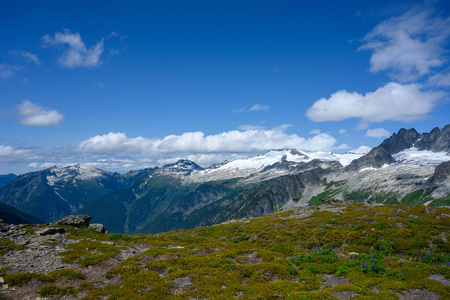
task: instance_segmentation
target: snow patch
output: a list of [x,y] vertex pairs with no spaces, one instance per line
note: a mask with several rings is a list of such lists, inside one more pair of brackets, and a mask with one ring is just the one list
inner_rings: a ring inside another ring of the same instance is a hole
[[450,156],[445,152],[434,152],[427,150],[419,150],[414,147],[410,148],[393,155],[394,159],[400,162],[405,161],[409,161],[424,164],[428,164],[437,165],[441,163],[446,161],[450,161]]
[[47,181],[50,186],[54,186],[56,182],[62,181],[66,182],[71,181],[76,185],[76,180],[89,180],[104,177],[104,172],[98,169],[92,167],[81,165],[75,165],[67,167],[60,169],[54,166],[48,170],[52,173],[46,177]]

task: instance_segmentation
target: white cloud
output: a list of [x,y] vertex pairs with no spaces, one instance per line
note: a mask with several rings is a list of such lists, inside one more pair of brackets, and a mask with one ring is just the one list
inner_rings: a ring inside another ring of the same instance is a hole
[[122,41],[127,38],[127,35],[120,35],[118,32],[112,31],[110,35],[108,35],[107,39],[116,38],[120,39],[120,41]]
[[15,56],[19,56],[25,58],[28,62],[32,63],[31,62],[37,65],[40,65],[41,62],[40,61],[36,55],[29,52],[17,50],[13,51],[10,51],[10,54]]
[[23,100],[21,104],[17,105],[18,113],[19,117],[19,123],[24,126],[35,126],[39,127],[44,126],[53,126],[61,124],[64,120],[64,116],[56,110],[51,110],[45,109],[27,100]]
[[234,109],[230,112],[233,113],[238,113],[246,111],[246,108],[245,107],[241,107],[241,108]]
[[288,126],[282,126],[271,130],[261,130],[229,131],[214,135],[205,136],[203,132],[187,132],[180,135],[170,135],[163,138],[150,139],[141,137],[132,138],[128,138],[125,133],[112,133],[94,136],[82,142],[78,145],[78,149],[86,151],[118,153],[137,153],[151,155],[182,153],[204,154],[213,153],[246,153],[267,151],[271,149],[290,148],[296,148],[311,151],[323,150],[328,151],[333,149],[337,141],[331,135],[324,133],[320,134],[307,139],[300,137],[295,134],[287,134],[283,132]]
[[366,154],[373,148],[371,148],[367,146],[363,145],[359,147],[356,149],[352,149],[354,150],[348,151],[350,152],[358,154]]
[[46,169],[52,167],[56,165],[57,164],[49,162],[47,163],[39,163],[33,162],[35,163],[31,163],[27,166],[31,168],[35,168]]
[[319,134],[322,132],[318,129],[314,129],[309,132],[311,134]]
[[368,137],[372,137],[379,138],[388,137],[390,136],[390,132],[383,128],[377,128],[375,129],[368,129],[366,133],[367,138]]
[[332,94],[329,99],[322,98],[314,103],[312,107],[307,110],[307,115],[313,122],[330,121],[339,121],[351,118],[359,118],[362,124],[366,124],[370,122],[382,122],[388,120],[408,122],[424,118],[431,112],[437,101],[446,94],[442,92],[422,91],[418,84],[412,84],[404,85],[391,82],[373,92],[369,92],[364,95],[354,92],[349,92],[342,90]]
[[450,87],[450,68],[448,68],[448,69],[442,72],[441,72],[429,77],[427,83],[428,85],[438,87]]
[[28,149],[19,149],[8,146],[0,145],[0,161],[3,162],[19,161],[21,160],[34,159],[38,158],[38,156],[34,154],[32,150]]
[[95,45],[88,48],[83,42],[79,33],[71,33],[68,29],[63,32],[57,32],[53,38],[48,35],[42,37],[43,46],[54,46],[65,45],[66,47],[62,56],[58,60],[59,64],[68,68],[83,67],[95,67],[101,64],[100,57],[104,49],[103,45],[104,43],[104,39],[102,39],[97,43]]
[[240,125],[238,129],[243,131],[248,130],[260,130],[264,129],[264,126],[257,125],[253,125],[243,124],[244,125]]
[[271,108],[267,105],[261,105],[257,103],[258,104],[253,105],[249,110],[249,112],[258,111],[267,111]]
[[347,131],[344,129],[339,129],[338,133],[341,134],[345,134]]
[[18,70],[22,69],[22,67],[21,66],[5,64],[0,64],[0,77],[5,79],[13,76]]
[[392,78],[405,82],[414,80],[426,74],[430,73],[431,69],[442,66],[445,61],[444,55],[447,53],[443,46],[450,34],[450,18],[445,18],[434,16],[431,11],[415,9],[409,11],[403,15],[398,17],[393,17],[380,23],[370,32],[364,38],[364,44],[358,49],[374,51],[370,59],[371,67],[370,72],[389,71]]

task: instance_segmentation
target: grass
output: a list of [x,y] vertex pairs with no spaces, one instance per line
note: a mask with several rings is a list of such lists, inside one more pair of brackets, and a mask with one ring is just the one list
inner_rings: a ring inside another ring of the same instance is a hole
[[[148,249],[142,253],[122,261],[107,272],[106,278],[115,284],[98,284],[86,283],[76,288],[70,285],[69,274],[65,275],[67,285],[57,284],[40,275],[5,275],[5,281],[9,283],[24,284],[30,277],[50,283],[38,291],[41,297],[74,294],[84,291],[88,295],[83,299],[97,299],[105,297],[112,299],[182,299],[190,298],[231,299],[238,296],[243,299],[334,299],[337,292],[352,292],[357,299],[397,299],[395,293],[412,289],[426,289],[443,299],[450,298],[450,287],[429,278],[433,274],[438,274],[450,281],[450,233],[449,222],[450,208],[441,208],[431,211],[419,206],[399,206],[385,205],[365,206],[360,203],[346,206],[331,206],[330,211],[313,207],[302,208],[298,214],[295,210],[231,223],[186,230],[181,229],[154,235],[138,234],[134,235],[116,234],[97,235],[89,230],[74,230],[71,235],[80,241],[69,245],[67,251],[61,253],[63,261],[78,263],[83,268],[97,265],[100,261],[117,256],[121,249],[134,247],[138,244]],[[347,283],[332,287],[325,284],[325,276],[346,277]],[[189,282],[181,289],[176,283],[183,278]]]

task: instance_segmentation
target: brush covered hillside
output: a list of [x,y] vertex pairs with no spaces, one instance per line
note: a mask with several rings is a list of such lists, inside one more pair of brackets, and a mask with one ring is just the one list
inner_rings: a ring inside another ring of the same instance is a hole
[[378,147],[340,154],[327,152],[309,152],[296,149],[284,149],[272,150],[262,155],[230,161],[204,168],[189,160],[183,160],[161,167],[128,172],[122,175],[84,166],[77,165],[60,169],[56,167],[19,176],[0,188],[0,202],[6,203],[47,222],[52,222],[68,214],[87,214],[93,216],[93,222],[104,224],[109,231],[117,233],[155,233],[182,228],[192,228],[217,224],[231,219],[262,216],[287,209],[319,204],[332,199],[343,203],[368,202],[405,205],[450,206],[450,124],[442,128],[435,128],[431,132],[419,134],[415,129],[402,129],[381,143]]
[[2,203],[0,203],[0,219],[9,224],[39,224],[44,223],[44,222],[28,214],[24,213],[9,205]]
[[0,186],[4,185],[16,177],[16,175],[14,174],[8,174],[6,175],[0,175]]
[[177,230],[153,235],[147,234],[124,235],[98,233],[92,229],[60,225],[26,225],[18,226],[1,224],[0,280],[4,282],[0,291],[2,299],[35,299],[39,297],[57,299],[298,299],[450,299],[450,208],[366,204],[332,204],[298,208],[262,217],[236,220],[217,225],[186,230]]

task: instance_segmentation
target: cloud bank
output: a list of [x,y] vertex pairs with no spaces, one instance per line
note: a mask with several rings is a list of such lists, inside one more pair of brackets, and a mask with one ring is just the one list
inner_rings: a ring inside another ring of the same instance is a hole
[[441,92],[425,91],[420,90],[420,85],[416,84],[410,84],[404,85],[397,83],[391,82],[373,92],[369,92],[364,95],[354,92],[349,92],[342,90],[332,94],[329,99],[323,98],[315,102],[312,107],[307,110],[307,114],[308,118],[315,122],[330,121],[339,121],[351,118],[357,118],[366,123],[371,122],[396,121],[409,122],[425,118],[432,111],[436,104],[446,93]]
[[42,39],[43,46],[63,46],[64,50],[63,55],[58,59],[58,63],[63,66],[68,68],[83,67],[95,67],[101,64],[100,57],[104,49],[104,39],[102,39],[93,46],[87,47],[82,40],[80,34],[77,32],[72,34],[68,29],[63,32],[58,32],[52,37],[48,35],[43,36]]
[[10,146],[0,145],[0,161],[3,162],[8,162],[24,160],[35,159],[40,158],[35,154],[34,154],[32,150],[26,149],[20,149],[14,148]]
[[149,155],[171,154],[178,153],[246,153],[267,151],[271,149],[288,148],[295,148],[312,151],[325,150],[325,151],[334,149],[337,141],[331,136],[325,133],[319,134],[310,138],[306,139],[294,134],[287,134],[283,132],[285,127],[281,127],[271,130],[261,130],[229,131],[214,135],[205,136],[203,132],[187,132],[180,135],[170,135],[160,139],[150,139],[141,137],[131,138],[127,137],[125,133],[117,133],[111,132],[107,134],[94,136],[82,142],[78,145],[78,149],[86,151],[98,152],[121,153],[137,153]]
[[28,100],[24,100],[22,103],[17,105],[18,113],[20,117],[18,121],[21,125],[26,126],[34,126],[38,127],[47,126],[53,126],[61,124],[64,120],[64,116],[56,110],[45,109],[35,104]]

